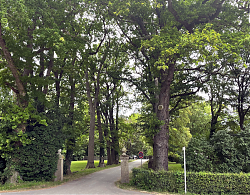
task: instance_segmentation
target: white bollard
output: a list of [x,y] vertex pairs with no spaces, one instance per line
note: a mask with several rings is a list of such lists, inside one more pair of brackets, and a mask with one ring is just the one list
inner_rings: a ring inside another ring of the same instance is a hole
[[182,149],[184,152],[184,175],[185,189],[185,193],[187,193],[186,179],[186,166],[185,153],[185,147],[182,148]]

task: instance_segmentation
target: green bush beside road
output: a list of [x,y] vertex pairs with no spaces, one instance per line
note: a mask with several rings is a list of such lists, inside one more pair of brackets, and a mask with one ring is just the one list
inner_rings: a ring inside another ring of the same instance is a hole
[[[240,173],[241,174],[229,173],[218,173],[196,172],[187,172],[187,191],[192,193],[201,194],[250,194],[250,174]],[[184,172],[176,171],[175,172],[171,171],[158,171],[156,172],[151,170],[139,169],[137,168],[132,171],[132,176],[131,184],[141,189],[148,190],[164,192],[163,191],[178,193],[184,192]]]

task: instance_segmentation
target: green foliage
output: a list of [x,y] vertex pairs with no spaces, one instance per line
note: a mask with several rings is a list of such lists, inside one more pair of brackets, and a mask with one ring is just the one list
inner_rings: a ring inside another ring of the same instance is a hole
[[30,144],[20,147],[20,149],[15,151],[11,158],[16,160],[17,164],[16,165],[16,169],[20,174],[24,181],[34,181],[32,180],[38,181],[45,180],[47,181],[52,179],[56,170],[58,157],[57,152],[59,148],[61,150],[64,139],[62,132],[62,117],[58,112],[53,113],[51,112],[46,115],[52,121],[48,123],[48,126],[37,124],[35,126],[31,125],[26,127],[28,139],[32,140]]
[[214,149],[215,154],[218,158],[216,163],[217,165],[215,169],[215,171],[220,172],[237,172],[235,173],[242,171],[241,161],[242,160],[238,158],[238,152],[236,147],[235,146],[236,140],[230,135],[225,131],[219,131],[212,137],[211,142],[211,144]]
[[[216,59],[218,59],[222,56],[219,56],[220,52],[230,52],[231,50],[230,45],[226,44],[219,33],[212,29],[212,24],[207,24],[206,26],[195,29],[193,33],[191,34],[187,31],[181,34],[176,28],[171,28],[167,27],[162,30],[160,35],[156,35],[151,39],[143,42],[141,46],[148,48],[149,51],[159,50],[161,51],[160,56],[155,64],[160,69],[168,69],[168,66],[166,64],[170,63],[173,60],[178,60],[177,56],[182,58],[182,65],[187,67],[193,64],[198,65],[198,62],[203,62],[216,63]],[[232,59],[239,60],[239,56],[235,53],[232,54]],[[194,57],[194,55],[191,55],[195,52],[199,53],[198,57]]]
[[169,130],[169,157],[170,155],[173,159],[178,161],[178,152],[179,154],[182,150],[182,146],[187,146],[192,136],[190,133],[190,130],[187,125],[190,121],[188,116],[190,111],[186,108],[178,111],[177,112],[178,114],[173,115],[171,118]]
[[[19,107],[19,106],[15,104],[9,105],[10,107],[7,108],[5,112],[4,111],[1,118],[2,120],[2,124],[4,128],[4,124],[8,124],[11,125],[11,129],[15,130],[20,124],[26,124],[28,120],[29,121],[33,120],[43,125],[47,125],[46,120],[41,118],[42,117],[38,114],[37,113],[36,109],[34,108],[31,102],[30,102],[27,107],[23,109]],[[6,107],[7,105],[5,104],[4,106]]]
[[131,156],[132,155],[137,155],[142,149],[143,147],[143,151],[146,152],[146,148],[145,137],[144,137],[142,132],[141,131],[140,126],[137,125],[137,121],[140,116],[139,114],[132,114],[128,119],[124,118],[120,118],[119,121],[119,144],[121,148],[125,146],[125,147],[127,150],[127,155]]
[[163,121],[161,121],[157,118],[156,113],[151,112],[151,111],[150,107],[145,107],[147,108],[143,109],[141,115],[138,119],[138,125],[139,125],[143,135],[146,137],[147,142],[151,145],[153,145],[153,141],[152,138],[155,134],[159,132],[160,128],[160,127],[163,123]]
[[197,138],[204,137],[208,137],[209,135],[209,131],[211,119],[210,108],[209,104],[205,102],[196,102],[186,109],[188,109],[189,110],[188,115],[190,121],[187,125],[188,128],[189,126],[190,132],[192,135],[192,137],[199,137]]
[[[250,175],[241,173],[240,174],[228,173],[217,173],[195,172],[187,172],[187,191],[192,193],[203,194],[250,194]],[[165,191],[177,193],[181,193],[184,192],[184,172],[160,171],[155,172],[151,170],[137,169],[132,170],[133,177],[130,184],[142,189],[146,190],[159,191]]]
[[207,141],[208,140],[202,139],[192,138],[186,150],[186,158],[187,170],[199,172],[199,171],[220,172],[233,172],[231,173],[250,172],[249,165],[250,167],[250,149],[249,151],[250,143],[250,131],[241,132],[236,134],[231,134],[226,131],[220,130],[212,137],[211,142]]
[[0,146],[1,156],[4,157],[8,156],[9,153],[14,150],[15,146],[15,143],[19,142],[23,145],[30,144],[31,142],[26,133],[19,129],[21,124],[25,126],[29,124],[31,126],[36,124],[47,125],[45,118],[42,114],[39,114],[30,102],[27,107],[23,109],[14,103],[14,99],[11,97],[10,92],[6,90],[6,91],[2,90],[0,94],[1,98],[0,105]]
[[[197,172],[202,171],[213,171],[213,165],[214,151],[212,146],[204,139],[202,139],[192,138],[188,145],[188,146],[186,149],[186,162],[187,170],[189,171],[193,171]],[[183,161],[183,157],[181,161],[182,163]]]

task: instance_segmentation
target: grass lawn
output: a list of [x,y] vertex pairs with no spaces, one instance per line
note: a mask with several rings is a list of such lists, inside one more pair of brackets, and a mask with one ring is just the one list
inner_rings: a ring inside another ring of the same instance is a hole
[[[72,161],[71,164],[71,171],[73,172],[80,171],[84,169],[85,169],[85,168],[87,164],[87,160],[82,160],[80,161]],[[96,167],[99,165],[99,160],[95,160],[94,163]],[[107,160],[104,160],[105,165],[107,162]]]
[[[170,172],[171,171],[184,171],[184,170],[181,166],[181,164],[177,164],[176,162],[169,162],[168,167]],[[148,169],[148,162],[145,162],[143,165],[144,170],[145,169]]]
[[170,172],[171,171],[184,171],[184,170],[181,166],[181,164],[177,164],[176,162],[169,162],[168,167]]

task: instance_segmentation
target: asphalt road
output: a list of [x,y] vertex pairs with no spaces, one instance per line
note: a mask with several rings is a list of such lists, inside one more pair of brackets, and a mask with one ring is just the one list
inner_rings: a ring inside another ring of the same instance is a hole
[[[116,187],[114,183],[120,179],[121,175],[121,170],[120,166],[116,167],[100,171],[83,177],[74,181],[68,182],[62,185],[46,189],[32,190],[28,191],[12,192],[4,193],[0,193],[0,195],[4,195],[17,194],[21,195],[32,194],[73,194],[118,194],[125,194],[129,195],[140,194],[149,194],[137,191],[133,191],[123,190]],[[141,162],[141,160],[140,159],[133,162],[129,163],[129,169],[131,170],[132,168],[140,166]],[[147,160],[143,160],[144,162]]]

